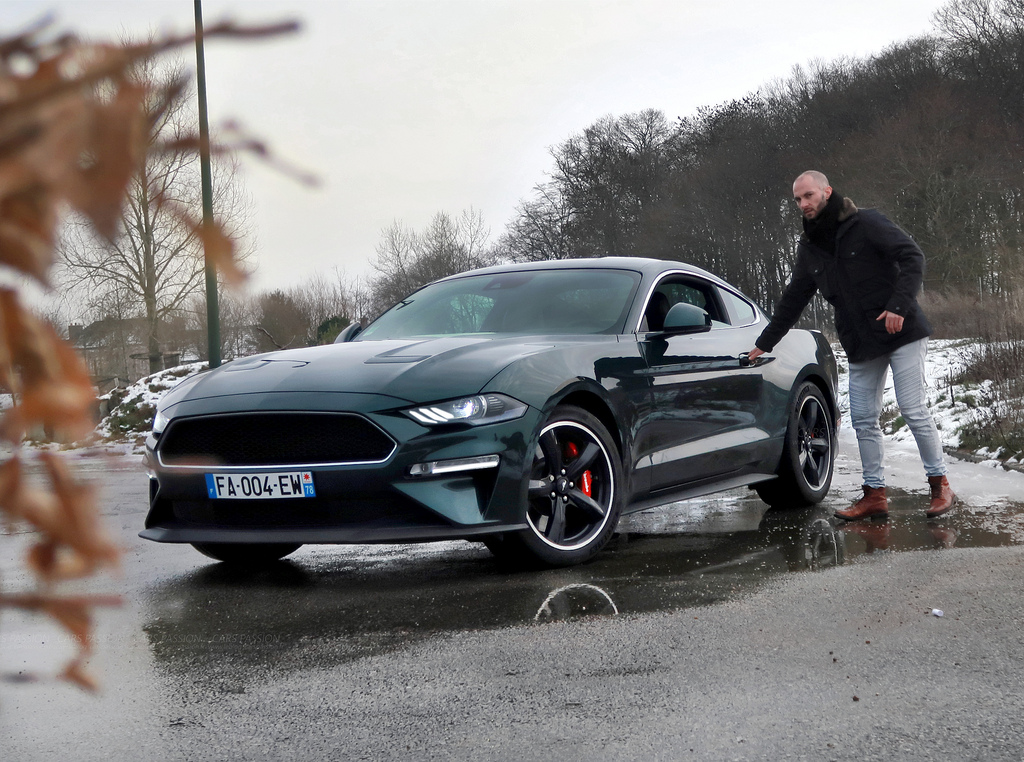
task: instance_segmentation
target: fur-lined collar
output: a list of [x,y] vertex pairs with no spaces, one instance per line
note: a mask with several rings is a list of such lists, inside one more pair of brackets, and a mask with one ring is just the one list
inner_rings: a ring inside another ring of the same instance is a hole
[[844,222],[859,211],[856,205],[848,197],[844,197],[842,207],[838,215],[838,222],[842,223]]

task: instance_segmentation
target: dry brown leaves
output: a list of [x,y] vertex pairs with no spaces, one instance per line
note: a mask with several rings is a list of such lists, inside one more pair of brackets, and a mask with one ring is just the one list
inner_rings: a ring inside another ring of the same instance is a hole
[[[172,49],[193,44],[195,35],[167,36],[139,46],[84,43],[71,36],[47,36],[45,22],[19,36],[0,40],[0,266],[47,284],[61,212],[69,208],[81,213],[103,237],[116,235],[127,186],[149,151],[199,149],[198,137],[163,146],[153,142],[151,129],[155,116],[181,85],[175,82],[159,89],[135,76],[137,65]],[[36,591],[15,595],[0,593],[0,605],[46,613],[70,633],[80,650],[60,676],[90,690],[97,685],[84,666],[92,650],[93,607],[120,603],[117,596],[60,596],[54,587],[63,580],[87,576],[118,565],[119,550],[101,527],[94,488],[77,480],[64,459],[53,453],[41,453],[42,484],[27,478],[21,443],[26,434],[39,428],[64,441],[75,441],[92,430],[95,393],[85,364],[53,328],[22,307],[14,288],[0,288],[0,391],[12,392],[17,403],[0,417],[0,438],[14,446],[13,453],[0,466],[0,516],[6,526],[27,525],[38,537],[27,553],[26,566],[36,580]],[[218,227],[203,225],[200,210],[174,210],[200,235],[212,260],[230,283],[245,277],[235,262],[232,240]],[[205,29],[205,37],[259,38],[297,29],[294,22],[253,28],[226,23]],[[263,144],[247,139],[238,143],[266,161],[270,157]]]
[[0,383],[19,397],[19,404],[9,409],[0,420],[0,437],[17,445],[32,426],[40,426],[57,438],[67,441],[80,439],[90,432],[95,424],[92,411],[95,400],[94,388],[84,363],[52,327],[21,307],[14,291],[8,288],[0,288]]

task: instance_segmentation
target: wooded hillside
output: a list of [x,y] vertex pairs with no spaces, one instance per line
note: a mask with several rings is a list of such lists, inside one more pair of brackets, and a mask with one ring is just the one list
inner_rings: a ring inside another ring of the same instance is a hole
[[500,254],[519,260],[620,255],[687,260],[727,278],[769,309],[783,287],[794,252],[800,216],[789,197],[792,179],[806,168],[825,171],[836,191],[863,207],[878,207],[914,236],[928,255],[925,289],[1002,296],[1021,283],[1024,162],[1024,0],[953,0],[936,13],[933,36],[898,43],[866,60],[839,59],[796,68],[788,80],[769,83],[756,93],[671,121],[656,110],[602,119],[553,149],[554,166],[547,181],[521,207],[499,243]]

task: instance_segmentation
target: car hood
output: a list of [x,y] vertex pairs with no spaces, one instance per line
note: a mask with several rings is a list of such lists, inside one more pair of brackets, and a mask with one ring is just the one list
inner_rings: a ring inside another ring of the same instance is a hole
[[399,340],[356,342],[282,351],[239,359],[200,376],[196,382],[176,394],[172,391],[165,400],[166,404],[227,395],[275,392],[337,392],[385,395],[413,403],[452,398],[477,393],[500,371],[518,359],[551,349],[554,345],[551,341],[540,338],[445,337],[425,340]]

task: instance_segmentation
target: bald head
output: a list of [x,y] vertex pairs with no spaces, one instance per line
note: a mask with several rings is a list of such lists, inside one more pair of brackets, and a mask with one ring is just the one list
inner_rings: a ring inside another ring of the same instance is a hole
[[829,186],[828,178],[822,172],[815,170],[808,170],[799,175],[794,182],[794,184],[799,181],[806,178],[813,182],[820,188],[825,188]]
[[827,177],[821,172],[814,170],[804,172],[797,177],[793,186],[794,199],[801,211],[805,219],[810,220],[816,218],[825,207],[832,193],[832,189],[829,185]]

